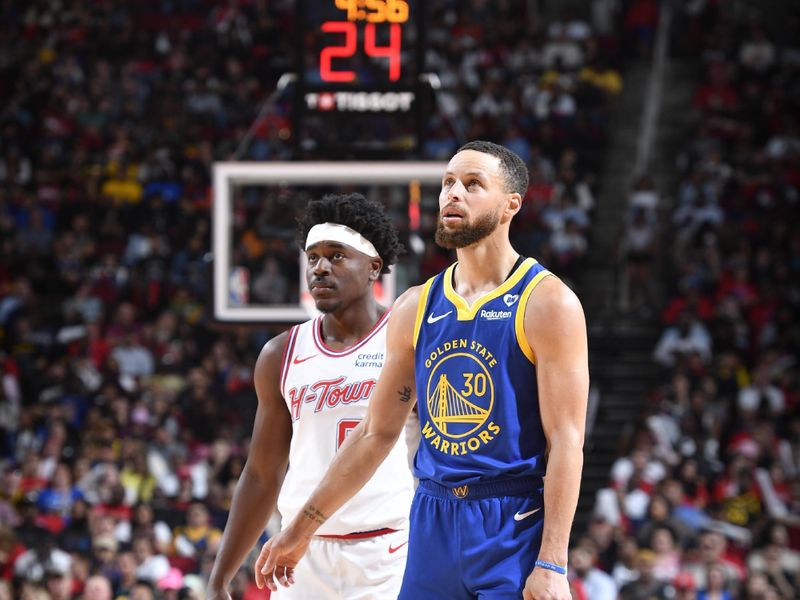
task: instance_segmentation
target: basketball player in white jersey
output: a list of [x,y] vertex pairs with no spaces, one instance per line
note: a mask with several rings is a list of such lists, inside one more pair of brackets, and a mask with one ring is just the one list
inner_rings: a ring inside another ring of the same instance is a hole
[[[229,517],[209,582],[208,599],[231,598],[226,588],[259,537],[276,505],[286,525],[301,511],[309,511],[304,502],[321,479],[346,436],[363,419],[385,357],[387,309],[375,301],[372,284],[394,263],[401,248],[395,229],[379,204],[357,194],[327,196],[308,204],[304,218],[299,222],[298,236],[307,255],[307,285],[321,316],[296,326],[266,343],[258,359],[253,377],[259,401],[249,456],[235,492]],[[298,566],[297,584],[273,594],[277,599],[318,600],[396,599],[406,563],[409,509],[414,485],[408,462],[409,448],[403,436],[367,485],[317,531],[307,555]],[[264,580],[258,572],[256,584],[263,588]],[[418,430],[418,425],[409,425],[408,431]]]

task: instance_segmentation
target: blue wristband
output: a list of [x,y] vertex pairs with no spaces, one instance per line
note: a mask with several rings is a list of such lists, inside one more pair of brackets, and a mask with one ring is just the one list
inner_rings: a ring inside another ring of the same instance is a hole
[[540,560],[535,560],[535,567],[539,567],[545,569],[553,571],[562,575],[567,575],[567,569],[558,565]]

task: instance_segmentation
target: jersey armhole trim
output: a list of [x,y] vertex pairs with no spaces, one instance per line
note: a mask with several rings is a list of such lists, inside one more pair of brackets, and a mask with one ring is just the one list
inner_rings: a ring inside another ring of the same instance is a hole
[[524,319],[529,297],[537,285],[547,276],[553,275],[548,270],[542,270],[531,279],[521,293],[515,317],[515,334],[519,348],[532,364],[536,366],[536,355],[527,340],[524,329]]
[[430,289],[435,279],[435,276],[427,280],[422,289],[418,302],[414,326],[413,341],[412,345],[414,349],[416,348],[419,335],[429,295]]
[[291,327],[284,349],[282,359],[280,381],[280,391],[283,396],[285,393],[285,385],[292,357],[294,352],[294,348],[297,336],[299,325],[296,325]]

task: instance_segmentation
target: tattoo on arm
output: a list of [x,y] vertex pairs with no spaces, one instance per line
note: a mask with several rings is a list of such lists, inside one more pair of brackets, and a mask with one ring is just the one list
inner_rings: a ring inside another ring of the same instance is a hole
[[309,505],[303,509],[303,516],[321,525],[327,520],[327,517],[313,505]]
[[403,386],[403,390],[398,390],[399,399],[403,402],[409,402],[411,397],[411,388],[408,386]]

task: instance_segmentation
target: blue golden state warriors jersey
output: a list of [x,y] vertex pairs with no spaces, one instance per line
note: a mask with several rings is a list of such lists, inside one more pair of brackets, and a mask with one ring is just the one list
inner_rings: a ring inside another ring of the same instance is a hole
[[430,479],[447,487],[487,480],[544,476],[546,441],[540,420],[534,351],[527,342],[523,328],[525,306],[533,289],[549,272],[532,258],[526,258],[504,283],[470,305],[455,292],[452,283],[455,264],[425,283],[419,302],[415,326],[415,375],[422,437],[415,460],[415,475],[421,479]]

